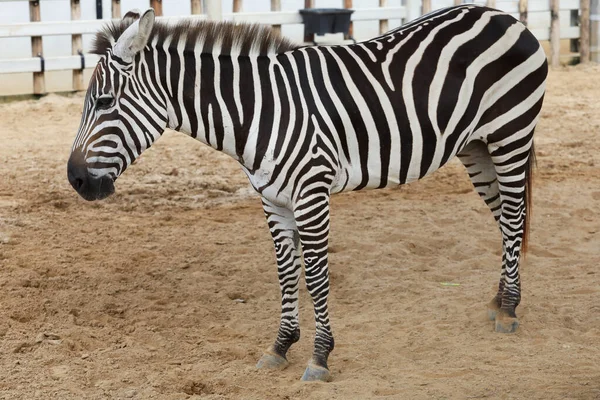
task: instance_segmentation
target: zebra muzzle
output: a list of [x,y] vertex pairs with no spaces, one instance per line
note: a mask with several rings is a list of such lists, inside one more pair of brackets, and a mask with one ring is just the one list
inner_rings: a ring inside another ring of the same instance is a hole
[[76,151],[72,153],[68,162],[67,169],[67,173],[68,179],[71,185],[77,192],[80,196],[89,201],[104,199],[114,193],[114,181],[112,177],[108,175],[97,177],[90,174],[82,154]]

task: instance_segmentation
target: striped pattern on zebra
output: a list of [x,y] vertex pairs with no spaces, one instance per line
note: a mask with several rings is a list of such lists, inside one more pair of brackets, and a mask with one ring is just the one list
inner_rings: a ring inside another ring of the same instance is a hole
[[284,368],[288,349],[301,337],[298,319],[298,291],[303,260],[308,290],[313,301],[316,324],[313,355],[302,379],[307,380],[330,380],[327,359],[334,346],[327,304],[329,289],[328,261],[329,195],[345,191],[396,186],[423,178],[458,156],[466,168],[474,186],[492,212],[501,232],[503,251],[501,276],[497,294],[488,306],[497,332],[514,332],[518,324],[515,310],[520,301],[519,261],[525,249],[531,204],[531,170],[534,159],[533,134],[543,101],[547,71],[546,57],[537,40],[522,24],[503,12],[473,5],[462,5],[433,12],[375,39],[353,45],[301,47],[273,34],[268,28],[227,23],[155,23],[153,12],[129,13],[121,22],[114,22],[97,35],[94,52],[102,56],[89,85],[81,123],[68,165],[68,178],[74,188],[87,200],[101,199],[114,192],[114,181],[142,152],[153,144],[167,127],[181,131],[237,159],[260,196],[275,246],[281,292],[281,321],[276,340],[259,361],[258,368]]

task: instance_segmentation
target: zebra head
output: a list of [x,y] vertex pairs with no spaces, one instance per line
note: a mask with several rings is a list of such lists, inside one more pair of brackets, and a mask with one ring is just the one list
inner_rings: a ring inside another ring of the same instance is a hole
[[150,9],[142,15],[136,12],[128,12],[122,21],[110,25],[97,35],[94,52],[100,54],[101,58],[91,78],[85,100],[81,122],[68,163],[67,173],[70,184],[85,200],[96,200],[105,198],[114,192],[114,182],[134,160],[162,134],[167,124],[166,100],[152,91],[143,83],[153,79],[154,65],[148,65],[142,55],[150,37],[154,23],[154,11]]

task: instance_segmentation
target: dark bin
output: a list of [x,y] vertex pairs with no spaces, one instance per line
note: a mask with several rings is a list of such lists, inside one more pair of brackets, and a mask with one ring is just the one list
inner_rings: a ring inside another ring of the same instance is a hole
[[341,33],[348,34],[350,23],[350,18],[354,10],[348,9],[324,9],[312,8],[298,10],[302,16],[305,29],[305,34],[312,34],[323,35],[327,33]]

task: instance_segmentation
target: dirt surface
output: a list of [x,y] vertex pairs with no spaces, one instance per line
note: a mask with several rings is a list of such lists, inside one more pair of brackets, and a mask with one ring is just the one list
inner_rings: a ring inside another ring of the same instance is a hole
[[[518,310],[521,326],[515,335],[495,334],[484,307],[492,297],[500,274],[500,238],[492,216],[472,188],[463,167],[455,161],[431,177],[399,189],[344,194],[333,197],[330,307],[336,347],[329,360],[334,382],[306,384],[298,381],[311,354],[314,329],[312,306],[305,290],[301,292],[302,339],[289,352],[290,367],[278,372],[257,371],[254,364],[275,336],[279,315],[279,294],[272,243],[258,201],[235,162],[184,136],[169,132],[117,181],[115,196],[103,202],[86,203],[67,185],[66,162],[78,124],[83,97],[48,96],[41,100],[0,105],[0,399],[79,399],[86,398],[183,399],[195,396],[208,399],[599,399],[600,394],[600,66],[553,71],[536,137],[538,156],[530,253],[522,270],[523,300]],[[461,285],[444,287],[443,281]]]

